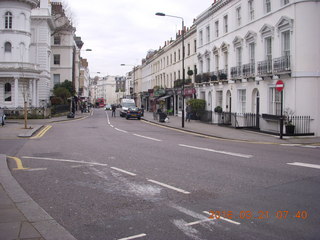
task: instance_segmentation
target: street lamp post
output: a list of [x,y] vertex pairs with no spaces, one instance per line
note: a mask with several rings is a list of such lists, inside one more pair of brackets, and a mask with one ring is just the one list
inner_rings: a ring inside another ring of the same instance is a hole
[[158,12],[154,15],[159,16],[165,16],[174,18],[178,18],[182,20],[182,55],[182,94],[182,128],[184,128],[184,120],[185,116],[184,105],[185,98],[184,93],[185,75],[184,64],[185,53],[184,44],[184,19],[182,17],[165,14],[165,13]]

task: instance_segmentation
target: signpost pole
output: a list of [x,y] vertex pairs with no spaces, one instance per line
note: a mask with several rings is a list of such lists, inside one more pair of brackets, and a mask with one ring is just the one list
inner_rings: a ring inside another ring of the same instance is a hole
[[280,105],[281,103],[280,109],[281,113],[280,114],[280,139],[284,138],[283,137],[283,126],[284,122],[283,115],[283,94],[284,84],[282,80],[278,80],[276,83],[276,90],[280,92],[281,96],[281,101]]
[[283,116],[283,91],[279,92],[281,93],[281,109],[280,124],[280,139],[283,139],[283,125],[284,121]]

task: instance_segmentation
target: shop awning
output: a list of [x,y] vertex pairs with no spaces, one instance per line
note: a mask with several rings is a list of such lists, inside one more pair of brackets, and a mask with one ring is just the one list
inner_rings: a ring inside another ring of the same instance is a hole
[[163,96],[157,99],[158,100],[164,100],[169,97],[171,97],[171,95],[165,95],[167,96]]

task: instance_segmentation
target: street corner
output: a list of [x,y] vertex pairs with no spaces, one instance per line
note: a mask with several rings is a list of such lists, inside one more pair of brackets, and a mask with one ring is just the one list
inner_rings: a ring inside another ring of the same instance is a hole
[[43,127],[46,128],[46,126],[44,125],[30,125],[26,128],[22,128],[19,130],[18,137],[21,138],[28,138],[33,137],[36,133],[40,131],[40,133],[43,129]]

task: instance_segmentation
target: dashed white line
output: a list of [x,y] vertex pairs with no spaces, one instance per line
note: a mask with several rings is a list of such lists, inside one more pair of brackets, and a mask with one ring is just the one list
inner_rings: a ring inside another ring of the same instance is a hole
[[200,220],[193,222],[191,222],[184,225],[186,226],[190,226],[198,224],[205,222],[211,221],[214,219],[202,219],[204,220]]
[[229,152],[217,150],[206,148],[191,146],[189,145],[179,144],[179,146],[184,147],[200,150],[212,152],[228,155],[244,158],[251,158],[254,156],[250,155],[243,154],[237,153]]
[[43,171],[48,169],[46,168],[33,168],[29,169],[25,169],[24,171]]
[[136,134],[132,134],[135,136],[147,139],[160,142],[161,141],[163,141],[158,139],[157,139],[145,136]]
[[121,129],[115,128],[115,130],[125,133],[129,133],[126,131]]
[[159,185],[165,187],[176,191],[179,192],[186,194],[190,194],[190,192],[184,190],[179,188],[177,188],[173,186],[160,182],[150,179],[147,179],[148,181]]
[[316,169],[320,169],[320,165],[315,164],[311,164],[298,162],[294,162],[292,163],[286,163],[289,165],[298,166],[312,168]]
[[123,173],[133,176],[136,176],[138,174],[132,173],[131,172],[118,168],[114,167],[110,167],[110,168]]
[[79,163],[92,165],[103,166],[107,166],[107,164],[98,163],[92,162],[88,162],[75,160],[61,159],[50,158],[36,157],[23,156],[22,158],[31,159],[39,160],[54,161],[64,162]]
[[[242,223],[237,222],[227,218],[220,217],[219,219],[222,220],[226,221],[230,223],[237,224],[235,225],[239,225]],[[207,211],[203,211],[203,213],[207,214],[208,215],[212,215]]]
[[140,238],[147,236],[147,235],[143,233],[144,234],[141,234],[129,237],[118,239],[119,240],[128,240]]

